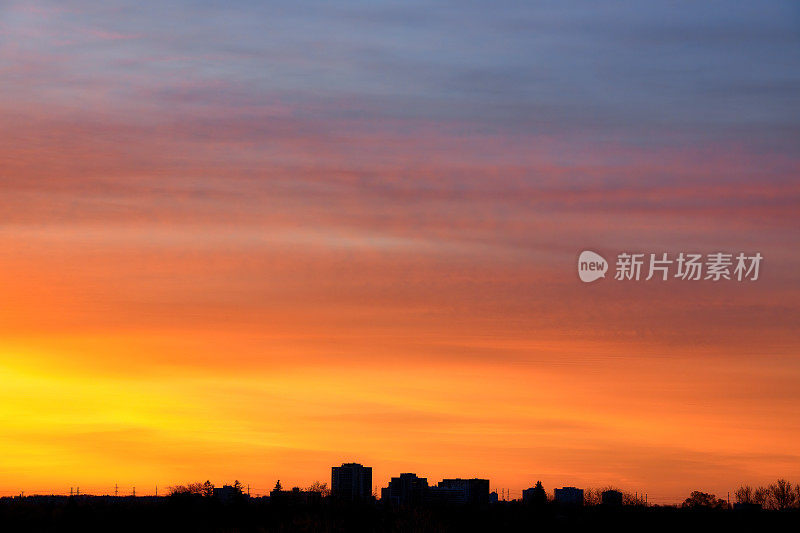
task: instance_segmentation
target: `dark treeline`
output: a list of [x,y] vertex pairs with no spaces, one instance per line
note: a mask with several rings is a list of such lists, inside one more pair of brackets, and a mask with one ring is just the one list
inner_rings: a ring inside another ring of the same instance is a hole
[[294,532],[313,531],[338,532],[382,531],[401,532],[430,531],[523,531],[606,526],[619,530],[642,530],[707,527],[716,530],[796,530],[800,522],[800,510],[796,508],[777,510],[730,509],[719,505],[717,499],[698,496],[707,493],[691,493],[688,505],[664,506],[625,505],[613,508],[597,504],[589,504],[579,507],[559,505],[550,500],[532,504],[520,501],[500,502],[479,506],[460,506],[424,505],[411,508],[387,505],[378,501],[346,503],[327,496],[308,504],[294,499],[249,498],[241,491],[221,498],[207,482],[174,487],[172,495],[161,497],[60,496],[33,496],[0,499],[0,529],[4,531],[104,531]]

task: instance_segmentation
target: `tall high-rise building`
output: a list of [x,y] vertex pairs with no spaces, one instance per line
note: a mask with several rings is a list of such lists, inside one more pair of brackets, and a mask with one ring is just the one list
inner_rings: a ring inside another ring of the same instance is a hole
[[364,500],[371,498],[372,493],[371,489],[372,485],[372,468],[356,463],[345,463],[338,467],[332,467],[331,495],[336,498],[349,501]]

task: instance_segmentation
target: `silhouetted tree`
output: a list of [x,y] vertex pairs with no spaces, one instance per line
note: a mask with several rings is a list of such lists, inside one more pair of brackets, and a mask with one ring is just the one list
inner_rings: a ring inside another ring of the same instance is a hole
[[721,499],[717,499],[714,494],[707,493],[700,491],[693,491],[687,499],[683,503],[681,507],[695,509],[723,509],[727,507],[727,502]]
[[745,504],[753,504],[757,503],[755,499],[755,490],[751,486],[747,485],[743,485],[738,488],[734,493],[737,502]]
[[795,507],[798,502],[798,495],[791,483],[784,479],[779,479],[774,483],[770,484],[767,488],[768,499],[767,497],[768,504],[771,508],[779,510],[785,510]]
[[646,503],[644,496],[640,493],[636,492],[633,493],[629,492],[623,492],[623,505],[630,506],[644,506]]
[[584,506],[591,506],[600,505],[601,501],[602,489],[598,488],[585,488],[584,491]]
[[533,497],[533,501],[534,505],[542,505],[546,504],[547,500],[547,495],[545,490],[541,482],[537,480],[537,481],[534,487]]
[[[168,492],[171,495],[204,495],[204,484],[199,482],[189,483],[185,485],[180,485],[169,487]],[[212,491],[213,493],[213,486]]]
[[209,498],[214,496],[213,495],[214,486],[208,479],[202,486],[202,495]]
[[318,481],[314,481],[306,490],[313,492],[318,492],[324,497],[330,495],[330,490],[327,486],[327,483]]
[[768,502],[769,496],[769,492],[767,487],[759,487],[754,490],[753,498],[754,502],[762,506],[762,507],[766,507]]
[[280,480],[277,480],[276,484],[273,490],[277,491],[281,491],[282,490],[282,486],[281,485]]

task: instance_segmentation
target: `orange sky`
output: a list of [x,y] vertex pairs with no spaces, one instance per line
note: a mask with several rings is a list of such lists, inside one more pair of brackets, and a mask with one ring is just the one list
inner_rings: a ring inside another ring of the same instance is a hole
[[[197,479],[221,483],[238,479],[263,493],[279,479],[285,487],[329,480],[331,466],[354,460],[373,467],[377,487],[401,472],[413,471],[435,482],[444,477],[486,477],[515,496],[540,479],[546,486],[617,487],[647,493],[651,502],[675,502],[696,488],[724,495],[741,484],[800,478],[800,396],[798,244],[799,164],[793,134],[777,141],[776,126],[752,119],[756,131],[710,125],[689,114],[667,125],[640,110],[639,125],[619,125],[608,118],[586,125],[552,101],[536,110],[535,128],[485,103],[487,116],[473,114],[467,98],[433,116],[409,111],[428,104],[415,88],[388,95],[373,71],[338,57],[354,77],[335,78],[330,94],[292,84],[329,75],[318,65],[339,65],[333,58],[287,59],[266,43],[258,56],[288,85],[251,76],[250,55],[212,43],[202,53],[188,46],[198,38],[187,29],[152,42],[134,37],[156,27],[113,28],[116,15],[63,12],[46,3],[48,9],[4,8],[3,26],[14,45],[0,49],[0,421],[0,495],[39,492],[104,492],[136,486],[138,494]],[[600,282],[584,286],[575,275],[576,257],[583,248],[602,252],[759,251],[765,258],[758,282]],[[68,23],[95,30],[64,37]],[[450,69],[461,63],[442,55]]]

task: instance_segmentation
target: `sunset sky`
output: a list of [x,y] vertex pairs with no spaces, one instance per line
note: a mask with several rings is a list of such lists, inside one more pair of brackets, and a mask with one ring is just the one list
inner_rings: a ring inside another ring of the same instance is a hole
[[[15,1],[0,2],[0,495],[39,492],[113,492],[113,485],[142,494],[190,480],[241,481],[264,493],[279,479],[285,487],[330,480],[330,466],[353,460],[373,467],[378,488],[399,472],[415,472],[435,483],[443,477],[486,477],[515,496],[540,479],[547,488],[620,486],[658,503],[680,501],[696,488],[723,496],[741,484],[800,478],[800,11],[797,2],[497,2],[161,2]],[[620,252],[759,252],[765,257],[756,282],[578,280],[575,259],[586,248],[614,257]]]

